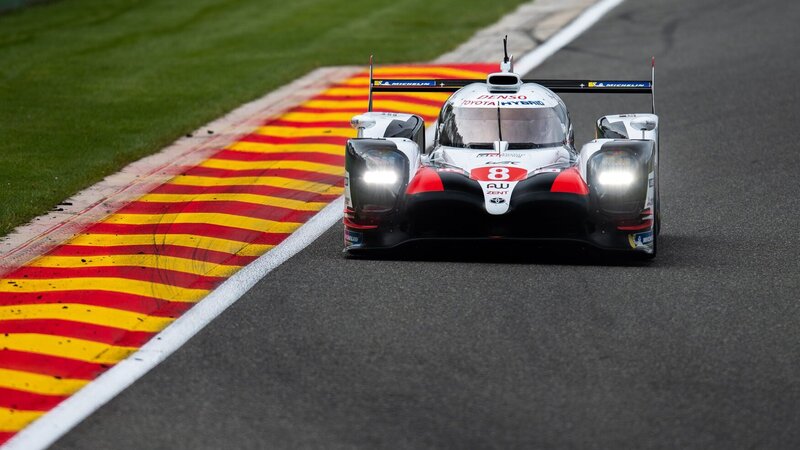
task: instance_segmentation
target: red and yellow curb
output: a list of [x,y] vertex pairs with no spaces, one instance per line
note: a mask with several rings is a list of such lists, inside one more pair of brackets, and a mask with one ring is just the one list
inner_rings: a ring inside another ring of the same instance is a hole
[[[344,141],[356,134],[349,126],[350,117],[366,110],[368,75],[364,72],[336,84],[219,151],[211,157],[156,188],[33,261],[6,274],[0,281],[0,444],[118,362],[129,356],[232,274],[275,246],[343,192]],[[405,93],[375,96],[374,110],[416,113],[432,123],[448,93]],[[495,66],[477,64],[467,65],[385,67],[374,71],[377,78],[481,78]]]

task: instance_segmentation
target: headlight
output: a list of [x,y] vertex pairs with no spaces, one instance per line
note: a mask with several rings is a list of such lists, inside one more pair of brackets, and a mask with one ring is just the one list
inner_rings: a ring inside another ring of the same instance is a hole
[[392,170],[367,170],[363,175],[363,179],[367,184],[371,184],[388,185],[395,184],[399,178],[397,172]]
[[623,151],[610,151],[599,155],[593,168],[597,177],[598,184],[608,188],[625,188],[633,184],[636,179],[637,166],[637,161],[630,153]]
[[397,147],[393,141],[378,139],[352,139],[348,141],[345,165],[349,178],[349,198],[358,220],[372,218],[381,215],[386,215],[394,211],[403,192],[404,185],[408,182],[409,162],[407,157]]
[[591,156],[587,164],[587,180],[596,209],[606,214],[615,215],[626,215],[638,214],[643,207],[647,196],[647,183],[650,166],[648,160],[652,157],[653,145],[652,141],[636,141],[620,142],[616,141],[604,145],[603,149]]
[[606,171],[601,171],[598,175],[598,183],[602,185],[611,187],[612,186],[626,187],[632,184],[635,179],[635,176],[632,172],[623,170],[608,170]]
[[401,153],[372,150],[368,149],[361,153],[365,163],[365,166],[361,176],[365,184],[373,186],[380,186],[393,189],[398,188],[403,177],[401,171],[406,169],[405,157]]

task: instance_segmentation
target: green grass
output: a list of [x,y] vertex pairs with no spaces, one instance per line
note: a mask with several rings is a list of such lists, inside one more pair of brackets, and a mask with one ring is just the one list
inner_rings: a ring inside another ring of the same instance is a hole
[[0,13],[6,12],[10,10],[21,8],[29,5],[48,0],[0,0]]
[[182,2],[162,0],[69,0],[34,6],[0,16],[0,230],[1,235],[47,211],[66,198],[128,164],[173,142],[176,138],[273,89],[320,66],[364,64],[370,53],[375,53],[378,63],[414,62],[430,60],[452,48],[525,0],[397,0],[393,1],[345,0],[197,0]]

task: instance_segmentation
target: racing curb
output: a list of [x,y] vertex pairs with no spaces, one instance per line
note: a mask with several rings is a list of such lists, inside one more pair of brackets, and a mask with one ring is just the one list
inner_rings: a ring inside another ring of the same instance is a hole
[[8,235],[0,239],[0,277],[45,253],[94,223],[115,212],[135,199],[157,187],[188,168],[196,165],[216,152],[251,132],[260,124],[317,95],[337,81],[353,75],[364,68],[348,66],[320,68],[258,99],[243,105],[224,116],[201,127],[155,154],[132,163],[117,173],[67,199],[52,212],[36,218],[29,223],[16,228]]

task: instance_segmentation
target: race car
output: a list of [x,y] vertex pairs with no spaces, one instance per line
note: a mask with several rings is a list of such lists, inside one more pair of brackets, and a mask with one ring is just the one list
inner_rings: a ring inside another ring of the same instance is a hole
[[[655,63],[653,59],[650,81],[525,80],[513,71],[512,59],[506,54],[497,73],[489,74],[485,80],[396,80],[374,79],[370,61],[369,112],[355,116],[351,122],[359,136],[346,142],[344,236],[344,251],[352,255],[396,248],[411,242],[425,240],[508,240],[573,242],[605,251],[617,251],[649,259],[656,255],[660,223],[658,181],[658,117],[655,113],[654,88]],[[575,150],[572,123],[565,103],[556,93],[644,93],[653,96],[651,113],[606,115],[596,121],[596,138]],[[454,92],[441,108],[432,145],[426,148],[424,120],[417,115],[372,111],[373,92],[422,92],[441,91]]]

